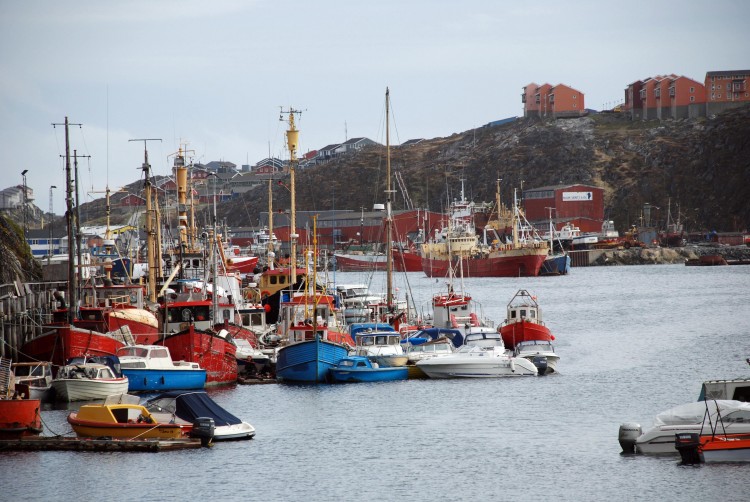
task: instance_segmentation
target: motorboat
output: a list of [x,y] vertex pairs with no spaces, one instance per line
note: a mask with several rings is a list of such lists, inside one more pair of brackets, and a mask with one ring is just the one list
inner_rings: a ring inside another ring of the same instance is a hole
[[732,400],[712,400],[687,403],[674,407],[660,413],[655,417],[653,427],[644,432],[638,423],[625,423],[620,426],[618,437],[620,444],[624,452],[629,453],[658,454],[677,454],[675,447],[675,435],[694,433],[702,436],[716,432],[723,434],[750,434],[750,403]]
[[28,398],[33,399],[38,399],[43,402],[52,401],[54,397],[54,392],[52,388],[52,382],[53,378],[52,371],[52,362],[25,362],[13,363],[11,367],[13,374],[14,382],[16,386],[23,385],[27,385],[29,390]]
[[168,347],[157,345],[133,345],[119,349],[117,355],[120,361],[120,367],[122,374],[128,378],[129,385],[128,390],[132,392],[145,391],[158,391],[182,389],[203,389],[206,382],[206,370],[201,368],[198,363],[185,361],[173,361]]
[[68,415],[67,419],[78,437],[100,437],[152,439],[176,439],[188,437],[193,427],[193,423],[177,423],[166,420],[161,421],[152,415],[147,408],[142,405],[138,404],[138,398],[132,399],[122,399],[120,394],[106,400],[104,404],[93,404],[81,406],[77,412],[72,412]]
[[464,377],[479,378],[498,377],[535,376],[539,373],[533,363],[524,358],[514,357],[508,354],[503,346],[484,347],[469,344],[461,347],[452,354],[441,357],[428,358],[417,362],[416,366],[431,378],[459,378]]
[[712,380],[703,382],[699,396],[699,401],[716,399],[729,400],[734,400],[750,402],[750,379],[746,378],[737,378],[739,379],[719,380]]
[[408,364],[416,364],[418,361],[434,357],[438,357],[453,354],[456,350],[451,340],[446,337],[441,337],[436,339],[427,341],[423,343],[407,346],[406,353],[408,360]]
[[499,329],[506,347],[512,350],[518,342],[531,340],[552,341],[556,339],[542,319],[542,312],[535,297],[525,289],[517,291],[507,306],[507,317]]
[[723,462],[750,462],[750,434],[721,434],[701,435],[697,433],[681,433],[676,435],[675,442],[675,449],[680,453],[683,464],[689,464]]
[[115,356],[98,356],[90,358],[76,358],[72,359],[60,369],[57,376],[52,383],[57,401],[81,401],[105,399],[111,395],[127,393],[129,384],[128,378],[119,373],[119,362]]
[[514,349],[514,356],[528,359],[536,366],[540,376],[557,372],[557,365],[559,358],[551,342],[543,340],[529,340],[517,343]]
[[404,380],[408,378],[408,370],[406,366],[395,366],[385,367],[381,366],[376,362],[371,361],[368,357],[355,355],[343,358],[335,367],[329,370],[334,382],[370,382],[387,381]]
[[400,342],[400,336],[396,331],[376,330],[372,331],[369,330],[356,333],[354,354],[366,357],[382,366],[391,367],[406,366],[408,359]]
[[205,391],[170,391],[158,395],[146,401],[145,405],[152,417],[159,421],[163,421],[185,425],[193,424],[204,418],[211,418],[214,424],[213,441],[252,439],[256,432],[253,426],[230,413],[210,398]]

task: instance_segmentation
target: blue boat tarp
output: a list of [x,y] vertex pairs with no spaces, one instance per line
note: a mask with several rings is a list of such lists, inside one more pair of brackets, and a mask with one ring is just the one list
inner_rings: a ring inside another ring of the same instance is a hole
[[382,331],[395,332],[395,329],[390,324],[386,323],[380,323],[371,322],[367,323],[354,323],[349,326],[349,331],[350,335],[355,342],[356,340],[356,334],[365,331]]
[[460,331],[456,329],[438,328],[426,328],[418,331],[413,334],[401,342],[405,344],[408,343],[412,345],[419,345],[442,337],[446,337],[453,343],[454,347],[460,347],[464,342],[464,338]]
[[228,412],[209,397],[205,391],[195,391],[191,392],[177,391],[171,391],[162,393],[148,400],[146,404],[147,407],[158,407],[164,412],[172,413],[181,419],[193,423],[198,417],[209,417],[213,419],[216,426],[222,426],[238,424],[242,423],[242,420]]

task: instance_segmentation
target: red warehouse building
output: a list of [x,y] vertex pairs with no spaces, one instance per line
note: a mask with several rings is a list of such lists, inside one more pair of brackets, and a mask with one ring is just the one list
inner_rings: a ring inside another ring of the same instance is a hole
[[580,184],[560,185],[542,187],[523,191],[523,207],[529,222],[539,229],[544,230],[548,228],[550,217],[550,207],[553,222],[556,229],[560,229],[564,224],[569,222],[579,227],[582,232],[601,232],[604,216],[603,189],[598,187]]

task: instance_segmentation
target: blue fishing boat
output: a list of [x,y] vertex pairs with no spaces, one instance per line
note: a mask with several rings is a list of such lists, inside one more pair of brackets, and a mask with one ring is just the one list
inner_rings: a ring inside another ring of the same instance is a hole
[[370,359],[364,356],[349,356],[342,359],[336,366],[329,371],[334,382],[373,382],[403,380],[408,379],[408,370],[406,366],[394,367],[382,367],[377,364],[370,361]]
[[205,369],[200,368],[198,363],[183,361],[173,361],[168,348],[164,346],[154,345],[134,345],[124,347],[118,350],[118,355],[121,373],[128,377],[128,391],[134,392],[149,391],[186,390],[201,389],[205,387],[207,374]]

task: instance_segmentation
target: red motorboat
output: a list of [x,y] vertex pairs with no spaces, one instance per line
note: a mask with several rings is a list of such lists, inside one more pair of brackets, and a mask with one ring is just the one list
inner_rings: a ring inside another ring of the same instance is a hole
[[519,290],[507,305],[507,317],[499,330],[506,348],[512,350],[520,342],[536,340],[541,341],[552,341],[556,338],[544,324],[540,308],[535,297],[525,290]]

